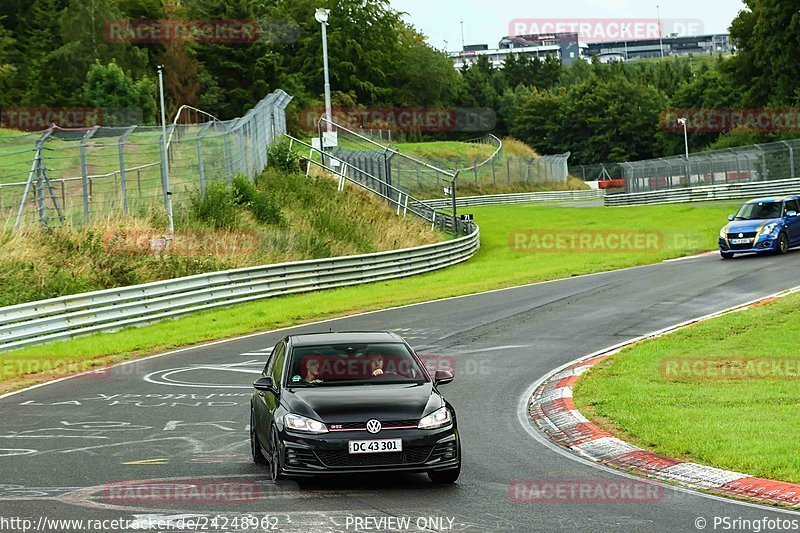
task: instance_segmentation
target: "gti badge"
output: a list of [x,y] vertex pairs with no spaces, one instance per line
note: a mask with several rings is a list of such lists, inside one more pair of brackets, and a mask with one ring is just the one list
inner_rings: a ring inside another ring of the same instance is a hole
[[368,432],[374,434],[376,434],[380,432],[382,427],[381,422],[375,419],[373,419],[368,421],[366,427]]

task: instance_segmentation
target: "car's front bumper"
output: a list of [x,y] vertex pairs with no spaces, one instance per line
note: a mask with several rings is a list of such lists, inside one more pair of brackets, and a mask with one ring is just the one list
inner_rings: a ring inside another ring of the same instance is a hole
[[[435,430],[404,429],[392,430],[385,430],[376,435],[360,431],[336,431],[321,435],[299,435],[293,432],[281,431],[281,464],[284,473],[289,476],[309,476],[331,474],[342,474],[384,472],[426,472],[452,469],[459,466],[461,458],[459,436],[456,426]],[[403,442],[403,452],[363,454],[349,454],[348,442],[352,440],[378,440],[400,438]]]
[[761,236],[751,245],[744,245],[745,247],[738,245],[731,245],[728,240],[720,238],[718,244],[720,252],[727,253],[733,253],[737,254],[744,253],[761,253],[774,252],[777,248],[777,237],[769,236]]

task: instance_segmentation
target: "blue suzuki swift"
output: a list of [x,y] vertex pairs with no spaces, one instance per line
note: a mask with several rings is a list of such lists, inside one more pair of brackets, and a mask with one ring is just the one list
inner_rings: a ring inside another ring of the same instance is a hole
[[792,247],[800,245],[800,196],[789,196],[785,197],[752,200],[743,205],[737,214],[729,216],[729,223],[721,229],[719,237],[719,247],[722,258],[729,259],[740,253],[775,253],[784,254]]

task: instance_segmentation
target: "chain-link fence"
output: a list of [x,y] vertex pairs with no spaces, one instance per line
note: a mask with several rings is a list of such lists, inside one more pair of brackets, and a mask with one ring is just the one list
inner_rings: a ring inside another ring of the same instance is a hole
[[569,174],[584,181],[600,181],[612,179],[617,179],[622,177],[622,169],[619,163],[600,163],[602,164],[580,165],[573,165],[569,166]]
[[408,191],[420,198],[439,198],[450,193],[445,192],[456,175],[457,192],[518,185],[522,184],[534,187],[550,184],[566,184],[568,176],[568,154],[536,157],[504,156],[501,141],[493,136],[472,140],[477,143],[490,145],[496,150],[490,156],[476,157],[459,156],[447,157],[397,157],[402,150],[376,150],[375,146],[346,134],[340,133],[337,140],[338,146],[331,152],[337,157],[374,175],[396,187]]
[[166,128],[166,152],[161,127],[98,127],[87,129],[66,129],[53,126],[44,131],[24,134],[0,135],[0,219],[5,227],[38,223],[51,224],[61,222],[80,225],[123,214],[144,214],[153,209],[164,210],[169,194],[176,205],[186,201],[194,190],[203,191],[210,180],[229,179],[238,174],[254,177],[267,167],[267,146],[286,131],[285,109],[292,97],[279,89],[266,97],[243,117],[227,121],[214,120],[200,124],[174,124]]
[[570,167],[571,174],[586,180],[622,177],[625,181],[625,191],[629,193],[676,189],[709,185],[737,184],[796,178],[800,176],[800,139],[784,141],[690,154],[689,158],[678,156],[616,164],[578,165]]

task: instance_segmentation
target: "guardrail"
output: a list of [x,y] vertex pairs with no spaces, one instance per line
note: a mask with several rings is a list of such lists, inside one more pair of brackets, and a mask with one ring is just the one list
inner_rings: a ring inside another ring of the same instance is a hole
[[[457,198],[457,207],[471,207],[525,203],[557,201],[586,200],[601,199],[605,197],[605,191],[599,190],[577,190],[573,191],[556,191],[523,193],[462,197]],[[445,209],[453,205],[451,199],[422,200],[425,205],[433,209]]]
[[760,196],[785,195],[800,193],[800,179],[785,179],[751,183],[735,184],[723,184],[715,185],[632,193],[610,194],[605,196],[605,206],[629,206],[668,203],[679,203],[748,198]]
[[481,144],[490,144],[497,147],[496,148],[492,155],[483,161],[472,166],[459,169],[459,172],[466,172],[472,170],[473,172],[496,159],[502,154],[503,146],[502,140],[491,134],[489,134],[477,139],[471,139],[466,142]]
[[115,289],[105,290],[10,306],[0,309],[0,351],[71,338],[76,336],[143,324],[205,310],[277,296],[341,287],[410,276],[440,269],[462,262],[472,257],[480,247],[479,228],[473,224],[468,235],[456,239],[419,247],[371,254],[286,263],[211,273]]

